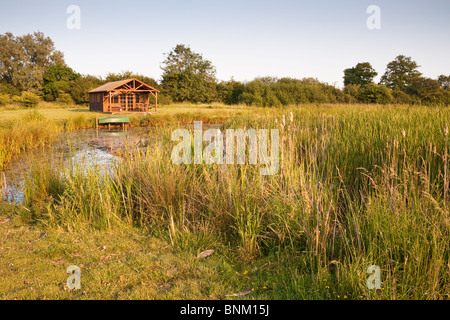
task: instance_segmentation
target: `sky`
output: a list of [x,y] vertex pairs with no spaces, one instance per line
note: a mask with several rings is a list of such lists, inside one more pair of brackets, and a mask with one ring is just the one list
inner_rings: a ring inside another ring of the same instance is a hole
[[[184,44],[213,63],[219,80],[249,81],[260,76],[303,78],[312,77],[341,88],[343,84],[343,70],[362,62],[370,62],[378,74],[374,81],[379,80],[389,62],[401,54],[412,57],[420,66],[419,70],[424,76],[436,79],[441,74],[450,75],[450,0],[417,1],[413,0],[307,0],[170,0],[158,1],[92,0],[86,1],[68,0],[18,0],[10,1],[0,0],[0,34],[7,32],[19,35],[40,31],[53,40],[57,49],[64,53],[66,63],[77,72],[104,77],[110,72],[119,72],[127,70],[160,80],[165,53],[169,52],[178,44]],[[367,23],[373,14],[366,11],[370,5],[377,5],[380,10],[380,29],[369,29]],[[66,13],[71,4],[80,8],[80,29],[67,28],[67,20],[71,21],[72,12]]]

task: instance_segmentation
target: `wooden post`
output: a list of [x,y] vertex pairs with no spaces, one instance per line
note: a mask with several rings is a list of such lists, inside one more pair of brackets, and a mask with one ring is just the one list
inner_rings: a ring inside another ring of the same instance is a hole
[[156,91],[155,98],[155,113],[157,113],[157,106],[158,98],[157,100],[158,94]]

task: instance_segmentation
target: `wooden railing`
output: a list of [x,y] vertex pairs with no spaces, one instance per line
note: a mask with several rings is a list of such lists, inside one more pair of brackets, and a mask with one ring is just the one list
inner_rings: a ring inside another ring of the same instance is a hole
[[149,104],[143,103],[137,103],[132,107],[128,106],[128,110],[123,106],[121,104],[117,104],[111,105],[109,112],[147,112],[149,109]]

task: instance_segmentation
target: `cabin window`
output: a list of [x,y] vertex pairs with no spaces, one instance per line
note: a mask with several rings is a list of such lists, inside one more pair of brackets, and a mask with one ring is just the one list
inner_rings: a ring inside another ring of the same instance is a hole
[[99,94],[101,93],[97,94],[97,103],[100,103],[101,99],[101,94]]
[[131,94],[127,95],[127,99],[128,107],[132,107],[133,105],[133,96],[134,95]]
[[119,95],[120,94],[116,93],[112,96],[112,103],[117,104],[119,103]]

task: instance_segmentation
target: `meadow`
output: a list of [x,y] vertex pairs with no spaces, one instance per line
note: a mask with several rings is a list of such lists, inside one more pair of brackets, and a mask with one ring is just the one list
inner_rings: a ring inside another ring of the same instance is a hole
[[[241,299],[448,299],[450,290],[449,245],[450,241],[448,152],[450,111],[449,107],[432,107],[397,105],[304,105],[280,108],[213,105],[173,105],[161,107],[160,112],[145,119],[136,117],[131,120],[136,127],[148,120],[150,133],[158,136],[161,143],[138,149],[126,149],[112,171],[106,173],[98,167],[80,163],[65,169],[56,158],[53,164],[36,161],[24,186],[25,200],[23,204],[1,203],[1,235],[0,298],[159,299],[229,299],[230,294],[248,289],[252,291]],[[172,130],[195,121],[223,124],[223,128],[280,129],[280,170],[275,176],[260,176],[260,165],[175,165],[171,162]],[[79,108],[58,108],[43,105],[32,111],[10,106],[0,110],[0,164],[11,165],[15,157],[32,148],[46,146],[61,132],[93,127],[96,115]],[[65,268],[72,264],[80,265],[83,273],[82,291],[67,291]],[[367,269],[373,264],[381,269],[381,289],[373,290],[367,287]],[[211,256],[200,260],[197,255],[207,249],[215,250]],[[39,241],[39,235],[45,231],[46,235]]]

